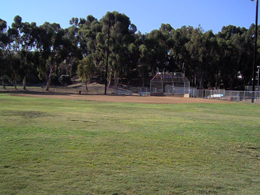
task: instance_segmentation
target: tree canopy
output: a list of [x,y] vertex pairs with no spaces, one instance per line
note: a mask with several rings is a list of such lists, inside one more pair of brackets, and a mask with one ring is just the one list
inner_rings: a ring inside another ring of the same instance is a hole
[[[12,24],[8,27],[5,19],[0,19],[0,76],[4,87],[7,79],[15,85],[22,80],[26,90],[26,78],[31,74],[37,74],[39,78],[46,80],[46,90],[48,90],[52,80],[58,79],[63,75],[73,76],[78,75],[85,83],[92,77],[98,78],[101,83],[107,80],[115,85],[126,81],[130,83],[136,80],[140,81],[139,85],[146,86],[153,75],[158,71],[183,72],[190,81],[192,86],[199,88],[213,88],[242,89],[252,83],[254,39],[254,24],[248,29],[244,27],[228,26],[223,26],[222,30],[216,34],[211,31],[204,31],[200,25],[196,28],[189,26],[183,26],[175,30],[170,24],[162,24],[159,28],[143,35],[125,14],[115,11],[106,13],[100,20],[89,14],[86,18],[73,17],[69,22],[70,27],[64,29],[57,23],[46,22],[38,27],[35,22],[29,23],[23,21],[21,16],[15,16]],[[108,62],[108,71],[107,78],[105,78],[105,66]],[[259,45],[256,51],[260,52]],[[259,54],[256,59],[259,60]]]

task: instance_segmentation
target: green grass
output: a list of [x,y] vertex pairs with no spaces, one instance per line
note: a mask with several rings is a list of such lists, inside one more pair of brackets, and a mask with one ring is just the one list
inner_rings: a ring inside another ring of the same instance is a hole
[[258,194],[260,190],[260,105],[239,103],[221,104],[157,104],[111,103],[76,100],[45,99],[28,97],[18,97],[0,93],[0,194],[122,194]]

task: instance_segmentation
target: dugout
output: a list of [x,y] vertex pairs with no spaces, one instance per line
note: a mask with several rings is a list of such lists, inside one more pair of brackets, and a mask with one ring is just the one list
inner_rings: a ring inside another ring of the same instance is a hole
[[190,81],[185,77],[184,73],[178,72],[159,72],[151,79],[150,84],[150,94],[153,95],[178,95],[187,97],[189,95],[190,89]]

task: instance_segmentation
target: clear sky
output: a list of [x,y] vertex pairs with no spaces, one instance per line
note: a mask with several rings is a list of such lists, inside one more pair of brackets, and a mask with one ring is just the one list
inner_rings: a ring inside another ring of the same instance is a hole
[[85,18],[89,15],[93,15],[95,18],[100,19],[105,15],[107,11],[117,11],[125,14],[130,18],[131,22],[137,26],[138,30],[142,33],[148,33],[155,29],[159,29],[162,23],[168,23],[175,29],[179,28],[185,25],[188,26],[198,27],[200,25],[205,31],[212,30],[217,33],[221,30],[223,26],[232,25],[249,28],[253,22],[255,24],[256,1],[252,2],[251,0],[0,0],[0,18],[6,21],[9,27],[13,21],[13,18],[17,15],[21,16],[24,22],[36,22],[38,26],[42,24],[46,21],[51,23],[55,22],[60,24],[63,29],[69,27],[69,21],[72,17]]

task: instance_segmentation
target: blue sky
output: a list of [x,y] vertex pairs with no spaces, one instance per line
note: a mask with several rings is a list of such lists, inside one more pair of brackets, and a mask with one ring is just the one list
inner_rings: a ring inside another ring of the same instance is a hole
[[255,22],[255,18],[256,2],[251,2],[251,0],[130,0],[58,0],[1,0],[0,13],[0,18],[6,20],[9,27],[13,21],[13,19],[16,15],[20,15],[24,22],[36,22],[38,26],[42,24],[46,21],[51,23],[55,22],[60,24],[63,29],[69,27],[69,21],[72,17],[85,18],[89,15],[92,15],[98,19],[102,18],[106,13],[108,11],[117,11],[126,14],[142,33],[148,33],[155,29],[159,29],[162,23],[168,23],[175,29],[179,28],[185,25],[188,26],[198,27],[200,25],[205,31],[212,30],[216,33],[220,31],[223,26],[232,25],[249,28],[251,24]]

